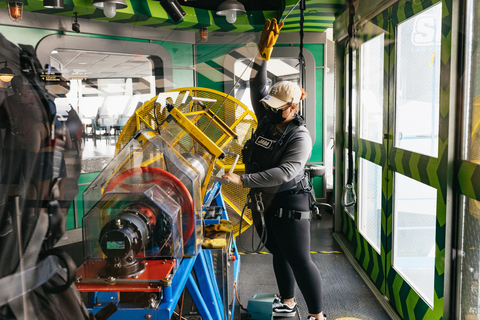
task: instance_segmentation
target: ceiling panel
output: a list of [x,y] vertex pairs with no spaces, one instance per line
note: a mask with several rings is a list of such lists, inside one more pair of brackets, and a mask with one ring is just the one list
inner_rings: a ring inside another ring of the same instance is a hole
[[[170,19],[158,1],[150,0],[126,0],[128,7],[118,11],[115,17],[111,19],[104,17],[103,10],[94,8],[91,4],[93,0],[65,0],[64,9],[51,9],[43,7],[43,0],[27,0],[23,10],[27,11],[73,17],[76,11],[79,18],[118,23],[147,26],[158,28],[172,29],[197,32],[200,27],[208,27],[209,32],[257,32],[262,30],[265,20],[275,18],[286,21],[282,32],[298,32],[300,28],[300,11],[296,0],[239,0],[245,7],[247,11],[246,15],[239,16],[234,24],[227,23],[224,17],[216,15],[216,8],[222,0],[178,0],[186,14],[182,21],[175,23]],[[332,24],[336,17],[346,9],[346,0],[306,0],[304,31],[323,32]],[[7,4],[0,1],[0,8],[6,8]]]

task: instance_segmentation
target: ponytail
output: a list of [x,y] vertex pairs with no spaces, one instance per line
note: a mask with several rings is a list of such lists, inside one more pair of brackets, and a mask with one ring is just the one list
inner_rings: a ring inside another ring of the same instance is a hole
[[303,88],[301,87],[299,87],[302,93],[300,100],[300,101],[304,100],[307,96],[307,94]]

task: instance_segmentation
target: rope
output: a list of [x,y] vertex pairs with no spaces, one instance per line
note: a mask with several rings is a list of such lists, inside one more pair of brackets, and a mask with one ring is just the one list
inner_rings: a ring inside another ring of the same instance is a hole
[[355,9],[353,4],[354,0],[349,0],[349,19],[348,32],[349,38],[347,43],[348,47],[349,60],[348,67],[348,91],[349,95],[348,100],[348,110],[349,114],[348,121],[348,135],[347,139],[348,147],[348,162],[347,181],[342,196],[342,205],[345,207],[349,207],[355,205],[357,201],[353,184],[353,169],[354,171],[353,157],[353,96],[352,98],[353,86],[352,82],[353,76],[353,48],[355,44],[354,41],[354,21]]
[[[303,44],[304,36],[304,12],[306,8],[306,5],[305,0],[299,0],[301,1],[300,6],[300,42],[299,46],[300,50],[298,58],[301,72],[301,76],[302,78],[301,80],[302,86],[305,86],[306,80],[305,82],[305,77],[306,71],[305,73],[306,65],[305,60],[303,54],[304,42]],[[302,114],[304,113],[302,109]]]
[[[252,250],[247,250],[244,245],[243,242],[243,238],[240,238],[239,245],[243,251],[250,254],[259,253],[265,246],[265,244],[267,240],[267,232],[265,222],[264,223],[263,211],[260,213],[262,221],[262,233],[260,237],[260,241],[257,247],[255,249],[254,246],[254,240],[255,230],[252,230],[252,242],[251,246]],[[244,213],[250,199],[250,192],[247,196],[245,204],[242,210],[242,213],[240,219],[239,231],[239,235],[237,236],[240,236],[242,232],[242,225]],[[252,228],[255,229],[255,226]]]
[[347,184],[351,185],[353,181],[353,156],[352,152],[353,146],[353,128],[352,130],[353,122],[353,99],[352,94],[353,86],[352,82],[353,76],[353,36],[353,29],[355,9],[353,5],[353,0],[349,0],[349,22],[348,29],[349,39],[348,44],[349,62],[348,69],[349,73],[348,86],[349,97],[348,106],[349,110],[348,133],[348,169]]
[[185,287],[182,292],[181,301],[181,303],[179,313],[179,319],[183,318],[183,309],[184,303]]
[[[233,305],[234,297],[235,296],[237,301],[239,305],[242,310],[248,312],[248,310],[242,305],[240,301],[239,296],[237,289],[237,283],[238,282],[234,281],[233,288],[233,292],[232,299],[229,305],[231,307]],[[232,312],[232,316],[233,318],[233,314]]]

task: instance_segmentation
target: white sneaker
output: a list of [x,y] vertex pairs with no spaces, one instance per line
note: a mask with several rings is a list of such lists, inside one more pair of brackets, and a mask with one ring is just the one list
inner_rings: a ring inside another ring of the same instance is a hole
[[283,303],[281,303],[281,305],[277,307],[274,307],[272,311],[273,311],[272,314],[274,317],[294,317],[296,313],[297,309],[297,305],[295,302],[293,307],[289,307],[287,304]]

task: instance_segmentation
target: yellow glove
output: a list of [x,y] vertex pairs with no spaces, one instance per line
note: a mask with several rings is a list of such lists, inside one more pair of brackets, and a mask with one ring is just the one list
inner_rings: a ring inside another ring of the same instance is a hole
[[226,232],[216,231],[206,231],[205,236],[207,238],[213,239],[222,238],[226,238]]
[[205,239],[202,244],[202,248],[209,249],[217,249],[226,247],[227,244],[226,239],[223,239],[220,238],[216,239]]
[[208,225],[205,228],[206,231],[214,231],[231,232],[233,228],[233,224],[230,221],[222,219],[220,220],[220,224]]
[[262,58],[262,60],[268,61],[270,59],[271,53],[278,37],[280,31],[284,24],[282,21],[278,26],[276,20],[274,17],[271,22],[269,19],[266,20],[260,39],[258,47]]
[[232,231],[233,227],[233,222],[229,220],[221,219],[220,218],[220,223],[223,227],[224,229],[225,227],[224,231],[228,231],[228,232]]

